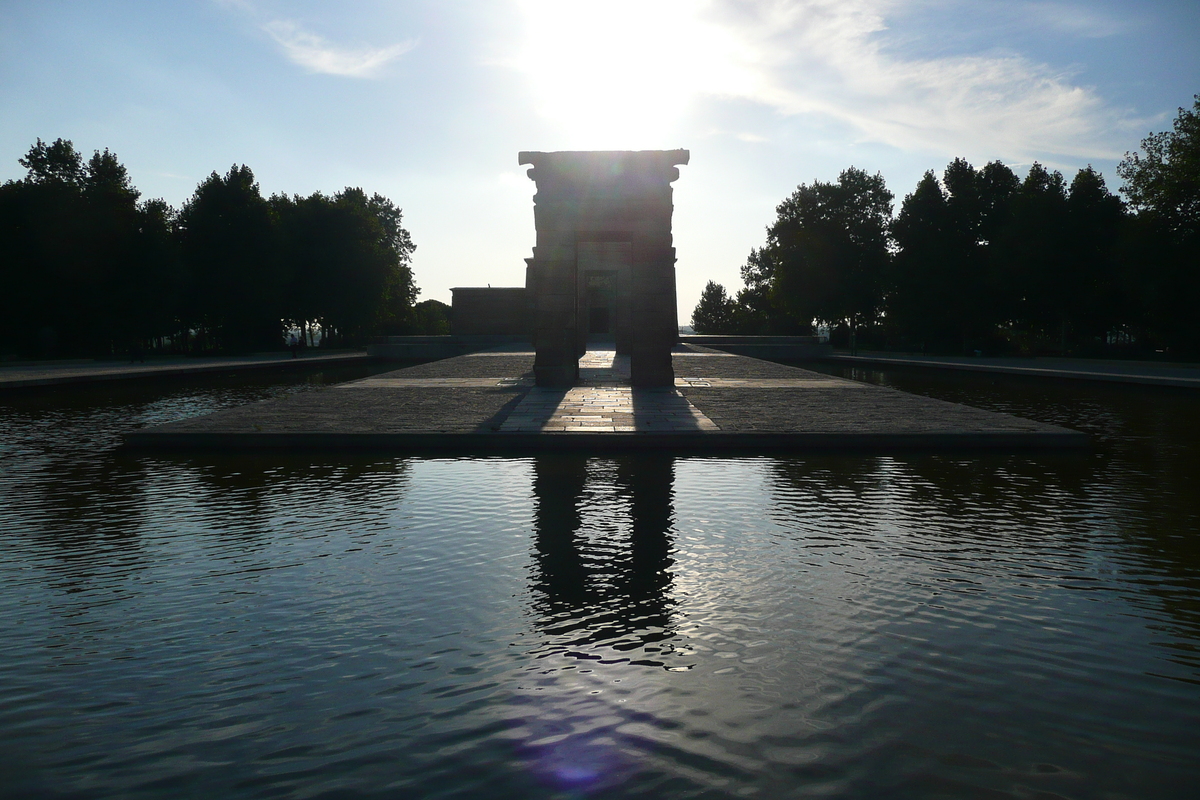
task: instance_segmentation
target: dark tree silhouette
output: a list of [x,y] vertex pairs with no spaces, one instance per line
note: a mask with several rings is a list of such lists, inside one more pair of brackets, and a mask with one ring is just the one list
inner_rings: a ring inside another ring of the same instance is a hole
[[962,321],[953,309],[956,286],[948,231],[952,225],[945,192],[933,172],[927,171],[913,193],[905,197],[892,229],[898,249],[894,259],[889,279],[886,306],[888,323],[900,334],[906,336],[923,351],[928,347],[938,349],[947,341],[953,341],[960,331]]
[[23,181],[5,183],[0,201],[0,320],[6,331],[5,344],[23,353],[46,357],[89,350],[89,322],[87,312],[92,303],[95,281],[92,272],[92,254],[86,245],[88,216],[83,194],[84,165],[70,141],[59,139],[48,145],[39,140],[20,162],[29,172]]
[[1137,287],[1128,271],[1123,268],[1120,247],[1127,225],[1125,203],[1109,192],[1102,176],[1089,165],[1077,173],[1070,186],[1067,207],[1068,228],[1064,233],[1069,243],[1064,270],[1071,287],[1065,302],[1065,314],[1077,353],[1086,355],[1102,353],[1111,335],[1137,318]]
[[135,220],[137,232],[133,254],[123,274],[123,298],[121,306],[129,309],[130,318],[127,333],[135,342],[162,349],[168,339],[180,338],[185,287],[177,228],[177,211],[161,199],[152,199],[139,204]]
[[893,195],[887,190],[881,174],[871,175],[852,166],[840,174],[837,183],[816,182],[801,186],[777,208],[777,219],[769,229],[764,257],[772,266],[771,278],[773,299],[799,323],[809,326],[813,319],[832,324],[847,322],[852,330],[864,322],[873,321],[879,313],[889,255],[889,228]]
[[106,148],[103,153],[97,152],[89,159],[82,180],[82,192],[85,209],[82,256],[77,266],[82,293],[77,311],[79,319],[89,321],[91,337],[99,354],[129,347],[139,336],[139,320],[143,313],[137,291],[138,276],[135,269],[139,230],[138,205],[139,192],[133,186],[126,169],[114,154]]
[[765,246],[752,251],[741,271],[745,286],[731,302],[722,288],[709,283],[697,317],[738,333],[798,332],[780,323],[876,324],[870,332],[888,346],[960,353],[978,351],[1087,355],[1164,353],[1170,356],[1200,357],[1200,327],[1193,322],[1200,290],[1200,97],[1190,110],[1181,109],[1171,131],[1150,134],[1118,167],[1129,206],[1110,193],[1101,175],[1090,166],[1078,171],[1068,186],[1062,174],[1034,163],[1023,180],[998,160],[976,170],[962,158],[950,162],[940,179],[930,170],[904,200],[888,235],[892,196],[881,179],[851,167],[833,184],[802,185],[779,206]]
[[414,305],[412,312],[411,333],[421,335],[447,335],[451,333],[451,306],[435,299],[428,299]]
[[370,198],[360,189],[348,188],[330,198],[318,192],[306,198],[275,196],[270,200],[281,232],[282,255],[288,274],[286,317],[291,324],[305,328],[318,323],[328,340],[359,341],[369,332],[407,319],[416,294],[409,264],[415,246],[401,224],[401,212],[391,201],[377,194]]
[[39,137],[35,144],[23,158],[18,159],[18,163],[28,170],[27,182],[34,184],[56,183],[76,187],[82,183],[84,176],[82,158],[75,149],[71,141],[60,138],[50,145],[45,144]]
[[1072,288],[1070,280],[1064,269],[1067,256],[1067,244],[1064,234],[1067,227],[1067,186],[1061,173],[1048,171],[1036,161],[1012,199],[1010,218],[999,229],[992,253],[998,279],[999,300],[1003,305],[1007,324],[1023,349],[1032,350],[1036,341],[1060,332],[1065,323],[1066,303]]
[[1171,131],[1152,133],[1141,142],[1142,153],[1128,153],[1118,167],[1118,173],[1125,182],[1121,190],[1137,213],[1127,244],[1129,260],[1136,264],[1142,291],[1140,323],[1146,339],[1156,348],[1193,357],[1200,355],[1200,327],[1194,323],[1195,298],[1200,295],[1200,179],[1200,95],[1196,95],[1192,110],[1180,109]]
[[735,332],[734,313],[735,304],[727,295],[725,288],[720,284],[710,280],[703,291],[699,302],[691,316],[691,324],[697,334],[727,334]]
[[1108,192],[1101,177],[1090,167],[1079,172],[1068,191],[1062,176],[1035,163],[1023,183],[1004,165],[994,161],[977,171],[960,158],[948,165],[941,184],[928,172],[914,193],[906,198],[893,228],[897,247],[887,303],[888,327],[908,344],[946,352],[1016,349],[1024,351],[1097,352],[1122,322],[1118,245],[1124,222],[1123,204]]
[[411,255],[415,249],[408,232],[402,227],[402,211],[390,200],[376,193],[369,198],[361,189],[349,187],[334,197],[337,204],[356,219],[355,229],[359,235],[357,242],[346,240],[346,253],[355,253],[356,259],[347,258],[348,272],[341,284],[342,291],[337,294],[340,304],[332,317],[337,331],[352,332],[357,339],[380,325],[408,319],[417,294],[410,267]]
[[738,292],[732,307],[733,323],[733,332],[748,335],[772,335],[811,334],[811,318],[800,321],[790,315],[782,305],[778,296],[772,289],[775,273],[773,255],[767,247],[752,249],[741,269],[741,274],[745,287]]
[[162,200],[141,201],[125,167],[111,151],[96,152],[85,162],[69,140],[38,141],[19,162],[29,171],[25,179],[0,185],[0,352],[48,356],[79,355],[109,356],[153,348],[246,350],[281,347],[284,321],[321,325],[327,341],[360,342],[370,333],[396,321],[408,324],[416,292],[409,263],[414,248],[398,207],[386,198],[350,188],[332,196],[263,199],[249,167],[234,165],[226,175],[210,174],[178,213]]
[[1183,239],[1195,237],[1200,229],[1200,95],[1196,95],[1192,110],[1180,109],[1171,132],[1152,133],[1140,143],[1143,153],[1128,153],[1116,170],[1125,183],[1122,190],[1135,210],[1149,215],[1163,228]]
[[931,171],[926,173],[914,193],[906,197],[892,229],[897,246],[886,305],[888,328],[907,345],[942,352],[967,353],[977,349],[996,349],[997,327],[1011,320],[1020,291],[1008,263],[997,257],[996,241],[1010,225],[1013,198],[1020,184],[1013,172],[1000,162],[992,162],[977,171],[963,159],[956,159],[947,166],[940,183]]
[[282,334],[284,278],[275,245],[271,211],[249,167],[233,165],[224,177],[214,172],[200,184],[180,212],[179,222],[183,263],[187,273],[188,297],[185,313],[187,321],[214,345],[231,351],[278,347]]

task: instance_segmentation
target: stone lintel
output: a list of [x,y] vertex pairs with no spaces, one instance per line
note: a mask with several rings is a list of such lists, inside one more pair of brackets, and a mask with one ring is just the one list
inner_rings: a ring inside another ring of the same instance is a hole
[[690,152],[684,149],[670,150],[622,151],[521,151],[517,163],[533,165],[527,174],[538,183],[539,191],[545,188],[552,189],[552,194],[601,194],[636,195],[644,192],[659,193],[663,183],[671,183],[680,176],[676,166],[689,164]]

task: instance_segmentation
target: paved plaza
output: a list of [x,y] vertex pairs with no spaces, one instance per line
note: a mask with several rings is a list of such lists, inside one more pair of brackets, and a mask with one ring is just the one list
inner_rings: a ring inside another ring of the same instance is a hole
[[579,362],[581,385],[565,390],[535,386],[500,425],[499,432],[548,432],[581,433],[653,431],[672,432],[718,430],[717,426],[675,389],[634,388],[630,386],[629,359],[610,350],[590,351]]
[[332,367],[366,363],[371,359],[364,351],[318,351],[297,358],[286,352],[264,353],[241,356],[220,356],[202,357],[184,356],[152,357],[150,361],[136,363],[117,360],[100,361],[94,360],[32,362],[0,366],[0,391],[142,379],[157,379],[190,375],[250,371],[301,369],[316,366]]
[[534,352],[523,350],[486,351],[405,368],[321,390],[219,411],[210,415],[143,429],[125,436],[131,446],[154,448],[359,448],[397,450],[450,450],[475,453],[563,449],[649,449],[769,451],[819,449],[893,450],[897,449],[1076,448],[1086,445],[1086,435],[1065,428],[691,345],[680,345],[672,354],[675,387],[643,388],[630,386],[628,359],[604,349],[589,351],[579,362],[579,380],[570,388],[537,387],[533,377]]

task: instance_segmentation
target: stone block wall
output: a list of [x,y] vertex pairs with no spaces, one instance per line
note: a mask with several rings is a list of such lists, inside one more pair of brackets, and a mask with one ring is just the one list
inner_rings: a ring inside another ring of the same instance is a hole
[[492,335],[532,335],[532,315],[529,292],[524,287],[459,287],[451,289],[452,295],[451,331],[456,336]]
[[671,182],[679,178],[677,165],[689,163],[687,150],[664,151],[597,151],[521,152],[518,163],[532,165],[528,175],[536,182],[535,217],[537,240],[526,272],[534,319],[535,371],[539,385],[570,385],[576,380],[577,360],[585,350],[588,336],[588,301],[585,285],[589,271],[608,273],[616,278],[616,313],[612,315],[617,349],[630,353],[631,380],[635,386],[673,386],[670,350],[677,340],[677,318],[671,222],[673,208]]

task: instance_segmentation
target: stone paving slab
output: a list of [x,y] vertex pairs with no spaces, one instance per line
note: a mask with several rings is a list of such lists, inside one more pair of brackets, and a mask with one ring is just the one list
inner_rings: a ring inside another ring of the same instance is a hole
[[346,433],[397,433],[420,432],[455,433],[492,432],[528,390],[514,387],[420,387],[386,388],[363,386],[352,391],[339,387],[303,393],[222,410],[208,415],[168,423],[141,431],[148,436],[175,434],[281,434],[335,432]]
[[772,389],[798,389],[831,388],[846,389],[867,388],[869,384],[813,374],[813,377],[793,378],[723,378],[677,377],[674,384],[678,388],[749,388]]
[[413,366],[391,372],[377,374],[375,378],[393,377],[398,378],[475,378],[491,376],[515,378],[526,377],[532,379],[534,375],[533,371],[534,353],[519,353],[501,352],[485,356],[481,353],[469,354]]
[[799,391],[753,388],[720,389],[690,388],[680,390],[688,400],[713,421],[723,432],[771,432],[784,430],[798,432],[915,433],[947,432],[967,433],[1034,433],[1056,427],[1014,416],[910,394],[882,387],[869,386],[869,390],[821,387]]
[[1200,389],[1200,366],[1194,365],[1131,361],[1111,361],[1091,359],[1042,357],[1036,358],[994,358],[988,357],[962,358],[931,356],[912,354],[865,353],[858,355],[835,354],[825,359],[835,363],[877,367],[898,366],[958,370],[1046,378],[1095,381],[1184,388]]
[[629,387],[615,387],[607,388],[583,386],[565,390],[535,388],[526,395],[501,425],[500,432],[555,432],[580,433],[604,431],[619,432],[660,431],[717,431],[718,427],[675,389],[637,389]]
[[422,378],[404,377],[373,377],[351,383],[341,384],[333,388],[348,388],[353,389],[372,388],[488,388],[496,386],[507,387],[533,387],[535,383],[533,378],[487,377],[476,378],[458,377],[439,378],[435,377]]
[[268,353],[244,356],[151,358],[148,362],[129,363],[117,361],[78,361],[66,363],[45,362],[36,364],[0,366],[0,391],[69,384],[177,376],[204,373],[272,369],[292,369],[316,366],[340,366],[364,363],[371,358],[364,352],[343,351],[330,353],[308,354],[295,359],[288,353]]
[[766,451],[1027,448],[1066,448],[1086,446],[1086,435],[1064,428],[745,357],[710,353],[690,345],[675,354],[676,388],[638,389],[628,386],[628,362],[609,351],[591,352],[580,361],[581,382],[568,390],[532,386],[532,353],[472,354],[402,369],[327,389],[249,405],[126,434],[127,444],[140,447],[185,448],[363,448],[397,450],[447,450],[475,453],[565,449],[580,450]]

